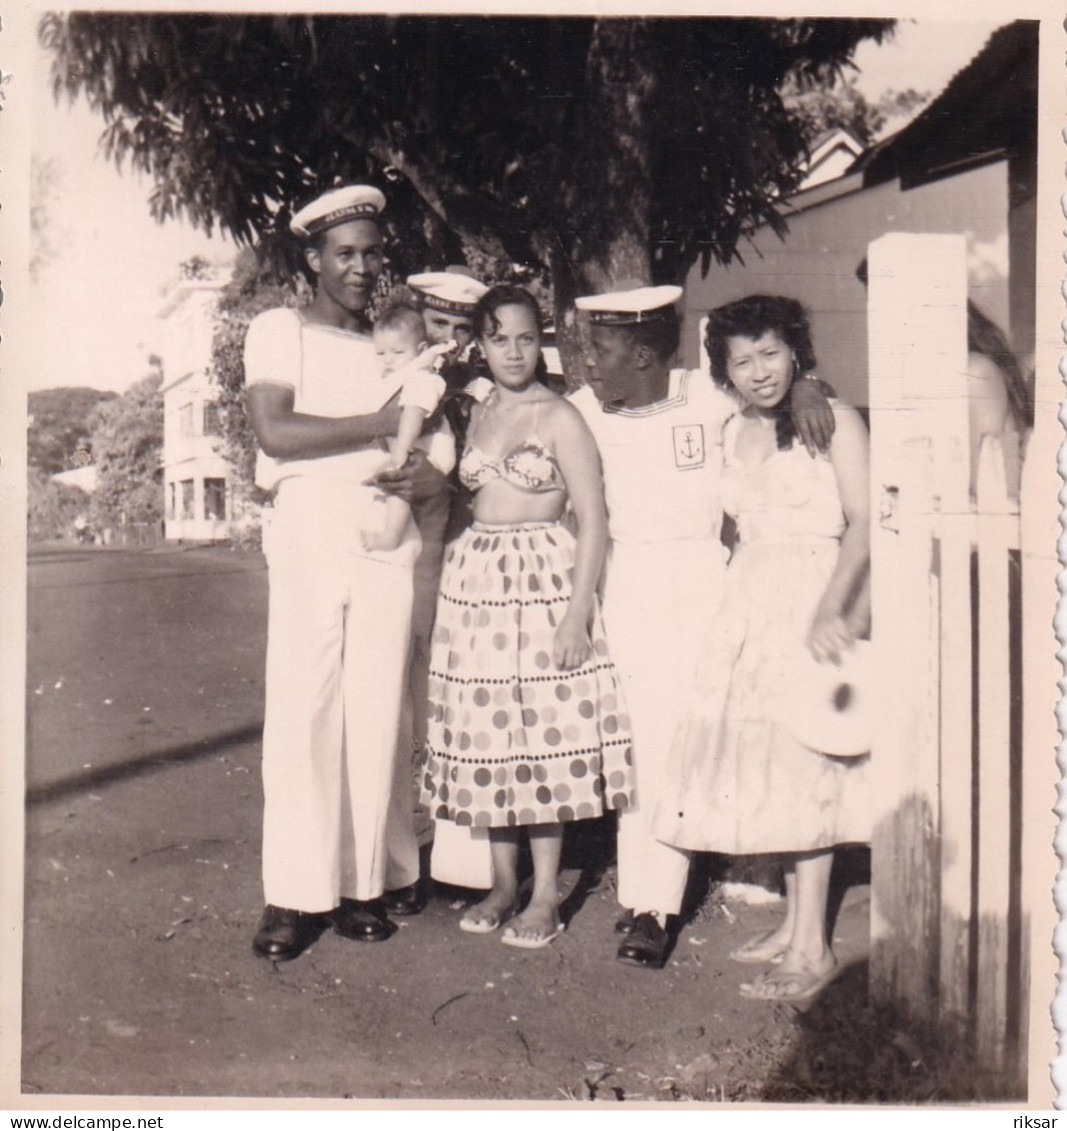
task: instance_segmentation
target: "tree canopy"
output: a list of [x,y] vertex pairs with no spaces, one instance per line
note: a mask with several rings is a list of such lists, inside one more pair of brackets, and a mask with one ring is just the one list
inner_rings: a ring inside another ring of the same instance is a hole
[[135,383],[121,396],[99,402],[91,411],[88,420],[93,456],[97,469],[97,486],[91,497],[90,514],[96,528],[119,525],[124,522],[155,522],[161,519],[163,510],[162,461],[164,415],[161,373],[157,372]]
[[862,38],[887,36],[894,21],[863,19],[442,17],[418,16],[248,16],[93,12],[43,16],[40,38],[54,52],[54,91],[84,95],[105,118],[104,149],[153,177],[152,211],[159,220],[182,213],[207,231],[217,225],[248,243],[284,233],[291,207],[335,183],[367,178],[386,188],[392,221],[420,235],[424,268],[432,256],[458,252],[460,240],[498,257],[551,269],[558,311],[567,308],[577,290],[623,282],[677,280],[697,257],[729,261],[745,234],[764,224],[783,230],[776,205],[798,185],[806,143],[801,121],[783,105],[780,89],[787,78],[833,82]]
[[782,88],[783,101],[790,113],[801,122],[806,141],[812,146],[825,132],[838,128],[848,129],[862,145],[868,146],[893,119],[913,115],[931,99],[929,92],[918,92],[910,87],[902,91],[888,90],[874,103],[868,101],[856,85],[854,73],[831,85],[791,75]]
[[90,449],[90,412],[99,402],[113,399],[117,394],[86,387],[62,387],[53,389],[29,391],[27,401],[29,420],[27,435],[27,460],[30,470],[39,472],[46,477],[76,467],[75,453],[81,449]]
[[268,264],[261,263],[247,248],[238,254],[230,282],[221,290],[215,314],[209,375],[218,388],[217,400],[224,448],[234,474],[233,487],[242,501],[261,502],[254,489],[254,468],[257,446],[244,406],[244,380],[243,347],[248,325],[255,316],[268,309],[295,303],[295,296],[283,280],[274,275]]
[[27,537],[32,542],[73,537],[75,530],[75,522],[79,515],[86,516],[91,502],[86,492],[76,487],[56,482],[43,472],[31,467],[27,479]]

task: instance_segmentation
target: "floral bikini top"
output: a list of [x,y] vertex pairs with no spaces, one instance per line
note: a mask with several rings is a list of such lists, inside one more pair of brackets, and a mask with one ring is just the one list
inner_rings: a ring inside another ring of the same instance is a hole
[[461,484],[475,492],[492,480],[501,479],[519,489],[537,493],[565,490],[565,485],[557,460],[551,449],[537,437],[537,423],[535,415],[534,437],[519,443],[501,458],[490,457],[469,438],[460,460],[458,473]]

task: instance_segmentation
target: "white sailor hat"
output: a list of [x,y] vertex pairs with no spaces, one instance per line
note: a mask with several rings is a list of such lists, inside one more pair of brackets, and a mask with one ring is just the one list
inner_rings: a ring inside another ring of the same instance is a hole
[[589,313],[591,323],[595,325],[613,326],[630,325],[660,320],[669,315],[683,292],[681,287],[670,285],[637,288],[625,291],[578,297],[575,304],[578,309]]
[[432,309],[455,314],[470,314],[479,299],[487,292],[488,288],[478,280],[456,272],[445,271],[421,273],[409,276],[406,281],[408,286],[417,292],[424,305]]
[[327,191],[295,213],[290,222],[290,229],[295,235],[307,238],[338,224],[357,219],[375,219],[384,210],[386,202],[384,194],[377,188],[367,185],[349,185]]

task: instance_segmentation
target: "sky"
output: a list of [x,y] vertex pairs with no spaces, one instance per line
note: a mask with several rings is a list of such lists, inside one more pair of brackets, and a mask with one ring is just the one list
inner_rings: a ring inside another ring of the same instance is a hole
[[[148,373],[147,358],[159,336],[155,319],[169,284],[175,282],[180,262],[196,254],[224,263],[232,260],[235,245],[217,235],[214,240],[176,220],[157,225],[148,214],[149,182],[127,171],[123,175],[97,151],[103,122],[83,104],[55,103],[49,91],[46,53],[35,51],[31,150],[36,158],[48,161],[56,173],[55,191],[49,207],[49,231],[58,252],[32,285],[34,310],[49,312],[49,325],[37,335],[34,362],[26,377],[29,390],[77,384],[120,392]],[[936,93],[976,54],[997,24],[985,22],[953,24],[901,21],[892,40],[882,46],[864,42],[857,51],[858,87],[870,100],[887,90],[911,87]]]

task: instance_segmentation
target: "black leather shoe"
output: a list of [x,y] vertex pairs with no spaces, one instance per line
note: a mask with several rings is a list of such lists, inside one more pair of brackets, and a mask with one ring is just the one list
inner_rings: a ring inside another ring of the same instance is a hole
[[665,963],[669,944],[669,935],[659,924],[654,914],[648,912],[635,915],[632,931],[621,942],[617,951],[617,960],[627,964],[654,969],[661,969]]
[[635,914],[633,909],[625,909],[616,921],[614,925],[614,930],[616,934],[623,935],[630,935],[634,928]]
[[394,933],[395,927],[389,920],[380,900],[365,901],[343,898],[338,908],[331,915],[334,931],[346,938],[358,941],[374,942],[386,940]]
[[393,916],[411,916],[419,914],[426,907],[427,899],[423,886],[419,881],[405,887],[384,892],[380,902],[386,913]]
[[309,913],[267,904],[252,944],[254,952],[259,956],[273,960],[284,961],[295,959],[317,940],[329,924],[328,916],[320,913]]

